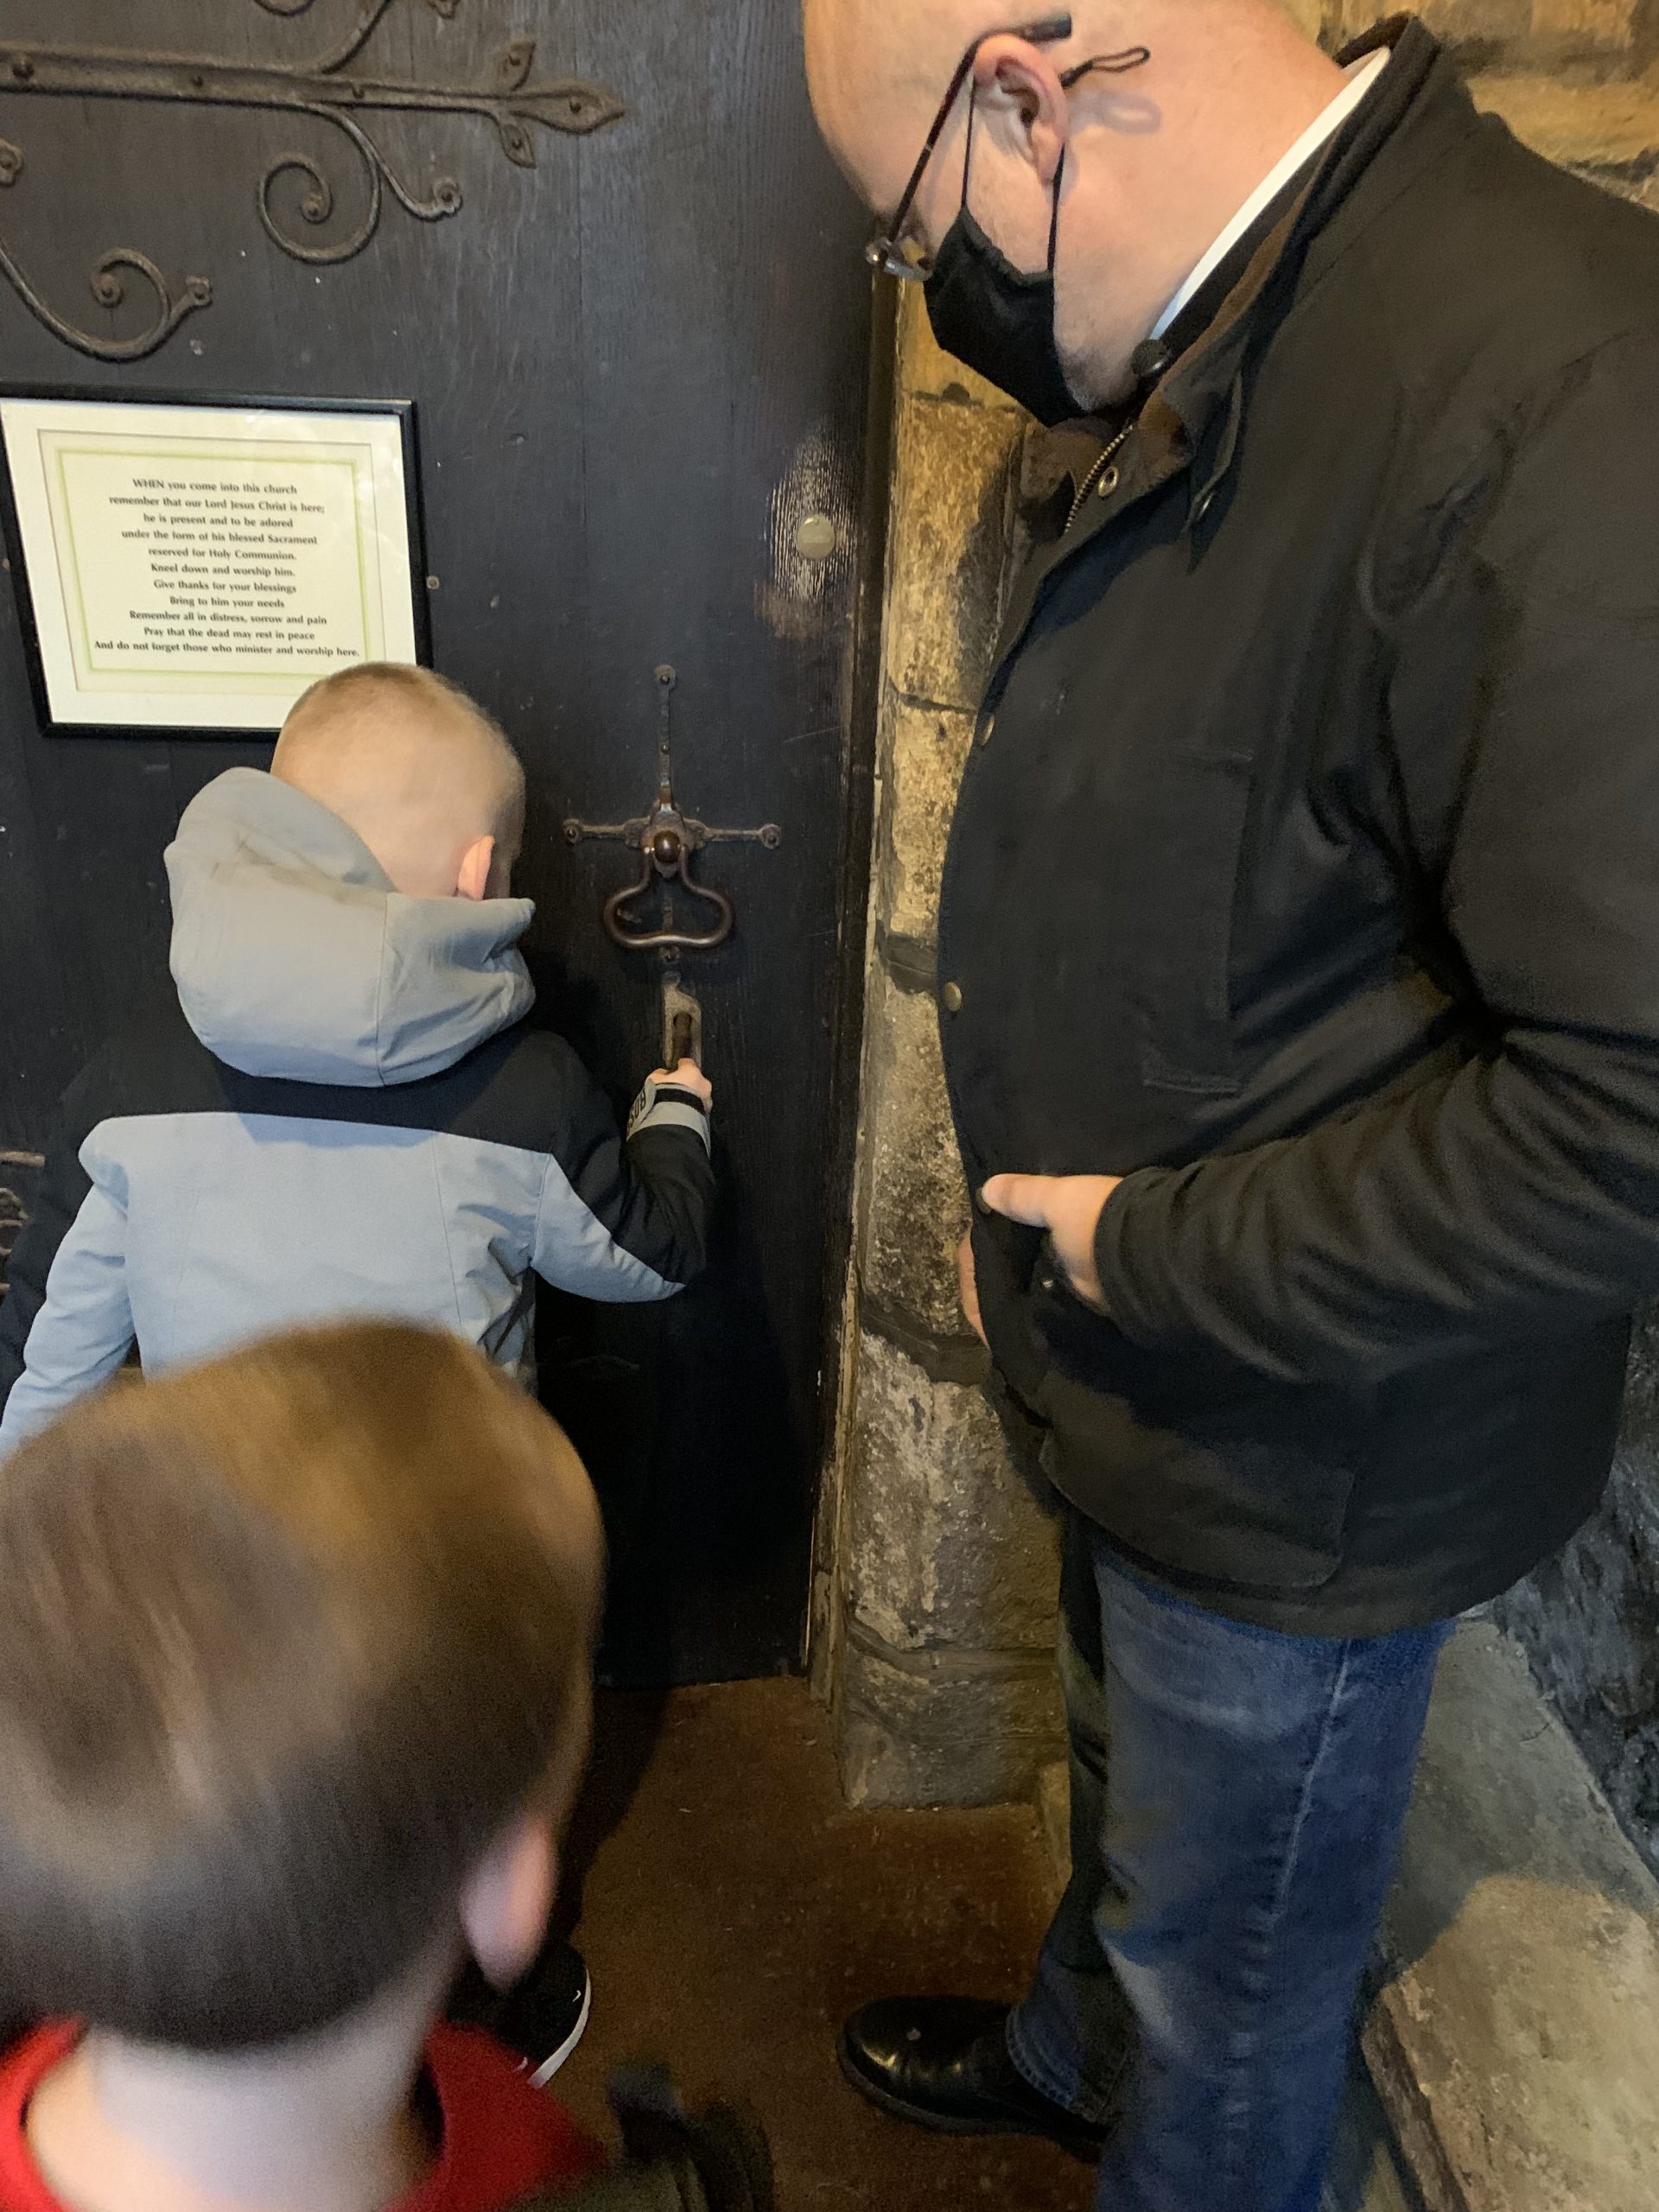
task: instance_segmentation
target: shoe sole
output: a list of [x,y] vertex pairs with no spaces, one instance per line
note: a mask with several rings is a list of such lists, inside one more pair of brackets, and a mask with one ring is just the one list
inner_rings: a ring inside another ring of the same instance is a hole
[[1104,2139],[1067,2136],[1011,2117],[1003,2124],[950,2116],[907,2102],[881,2088],[860,2069],[843,2043],[837,2046],[838,2063],[844,2077],[867,2101],[888,2115],[931,2132],[960,2137],[1017,2135],[1049,2142],[1077,2161],[1089,2165],[1097,2164],[1104,2149]]
[[590,1978],[585,1985],[581,2008],[575,2023],[564,2040],[529,2076],[531,2086],[538,2089],[545,2088],[568,2061],[582,2039],[589,2022],[592,2003],[592,1983]]

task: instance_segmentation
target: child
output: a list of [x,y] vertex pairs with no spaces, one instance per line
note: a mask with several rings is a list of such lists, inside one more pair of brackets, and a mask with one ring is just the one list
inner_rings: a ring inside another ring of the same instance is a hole
[[[389,1313],[455,1330],[514,1375],[531,1379],[533,1271],[565,1290],[613,1302],[667,1297],[701,1269],[711,1198],[707,1084],[693,1063],[649,1078],[624,1143],[607,1100],[567,1043],[523,1024],[534,993],[517,945],[535,909],[505,895],[524,820],[523,770],[501,730],[453,684],[418,668],[372,664],[323,679],[296,703],[266,773],[240,767],[219,777],[187,809],[168,855],[177,1003],[161,1023],[117,1039],[69,1091],[33,1217],[15,1247],[0,1322],[0,1455],[138,1352],[149,1374],[283,1325],[348,1313]],[[572,2048],[587,2018],[588,1984],[579,1958],[560,1946],[504,2026],[543,2079]]]
[[285,1324],[353,1312],[394,1313],[454,1328],[517,1375],[531,1357],[531,1270],[563,1288],[607,1301],[664,1298],[700,1270],[710,1202],[707,1083],[692,1063],[650,1078],[625,1147],[605,1097],[566,1043],[522,1026],[534,992],[517,947],[534,906],[505,895],[524,822],[523,771],[501,731],[454,686],[423,669],[372,664],[325,679],[300,699],[280,736],[270,773],[234,768],[209,785],[186,810],[166,857],[175,912],[171,964],[180,1003],[160,1027],[117,1039],[71,1088],[34,1217],[18,1239],[0,1321],[1,1452],[121,1365],[135,1343],[148,1372]]
[[9,2212],[492,2212],[533,2190],[573,2188],[601,2164],[596,2146],[483,2035],[432,2023],[464,1946],[497,1980],[511,1980],[537,1949],[554,1885],[558,1840],[586,1750],[602,1551],[595,1501],[575,1454],[550,1421],[454,1336],[361,1322],[267,1341],[142,1386],[118,1384],[22,1445],[0,1491],[0,1987],[48,2020],[0,2064],[0,2202]]

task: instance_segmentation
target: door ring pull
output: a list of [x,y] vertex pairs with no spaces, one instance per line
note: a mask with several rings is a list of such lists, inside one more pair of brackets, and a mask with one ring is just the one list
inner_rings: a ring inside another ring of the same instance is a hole
[[[723,893],[696,880],[691,870],[692,856],[710,842],[753,842],[773,850],[782,843],[782,829],[770,822],[755,830],[715,828],[683,812],[674,798],[670,729],[671,699],[678,681],[674,669],[665,664],[655,671],[659,699],[658,788],[655,803],[648,815],[621,823],[593,823],[571,817],[563,824],[564,837],[573,847],[588,837],[632,844],[641,855],[638,880],[606,898],[601,909],[602,927],[611,940],[624,949],[658,950],[668,960],[678,952],[709,951],[724,944],[733,933],[736,916],[732,900]],[[714,920],[702,931],[676,928],[669,886],[677,880],[692,898],[714,912]],[[654,876],[664,881],[663,925],[656,929],[630,928],[624,918],[652,887]]]
[[[671,952],[713,950],[727,941],[734,926],[734,908],[725,893],[695,881],[690,868],[691,846],[677,823],[663,818],[675,810],[660,804],[640,839],[641,868],[638,880],[608,896],[602,907],[602,925],[612,940],[623,948]],[[623,918],[633,903],[650,889],[654,874],[679,881],[692,897],[715,909],[712,925],[700,932],[668,926],[643,931],[628,927]]]

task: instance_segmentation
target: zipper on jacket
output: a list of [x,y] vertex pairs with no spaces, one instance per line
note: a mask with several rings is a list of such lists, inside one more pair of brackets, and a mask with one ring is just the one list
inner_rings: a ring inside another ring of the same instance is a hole
[[1075,496],[1063,536],[1069,534],[1103,472],[1132,433],[1135,423],[1131,420],[1110,441],[1084,476]]

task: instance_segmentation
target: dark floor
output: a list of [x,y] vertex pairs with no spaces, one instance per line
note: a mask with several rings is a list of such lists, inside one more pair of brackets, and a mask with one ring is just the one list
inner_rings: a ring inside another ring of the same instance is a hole
[[854,1813],[842,1803],[823,1714],[798,1681],[776,1681],[675,1692],[666,1699],[611,1693],[601,1698],[594,1778],[572,1843],[582,1909],[577,1936],[594,1977],[594,2020],[583,2045],[560,2078],[561,2094],[590,2122],[602,2120],[604,2073],[620,2059],[666,2057],[694,2101],[716,2092],[747,2099],[766,2119],[779,2159],[781,2212],[957,2212],[980,2201],[1029,2212],[1085,2212],[1092,2196],[1090,2172],[1039,2142],[950,2140],[912,2131],[874,2111],[843,2082],[834,2063],[835,2034],[844,2014],[867,1999],[909,1988],[1014,1996],[1020,1991],[1052,1906],[1051,1877],[1034,1817],[1016,1808],[972,1813]]

